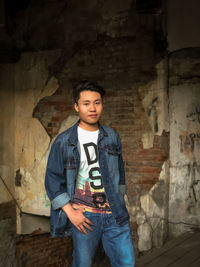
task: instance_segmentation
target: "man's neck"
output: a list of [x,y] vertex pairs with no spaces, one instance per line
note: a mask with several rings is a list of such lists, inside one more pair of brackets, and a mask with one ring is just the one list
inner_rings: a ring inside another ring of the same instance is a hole
[[82,121],[79,122],[79,127],[85,130],[90,131],[94,131],[98,130],[99,126],[98,127],[98,123],[94,124],[88,124]]

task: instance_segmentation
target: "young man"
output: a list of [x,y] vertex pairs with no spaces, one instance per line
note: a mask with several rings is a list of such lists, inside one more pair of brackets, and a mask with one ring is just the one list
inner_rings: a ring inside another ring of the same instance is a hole
[[52,236],[64,236],[72,234],[74,248],[73,259],[73,267],[87,267],[91,266],[97,245],[101,239],[106,253],[113,267],[123,267],[134,266],[134,252],[129,222],[129,216],[124,202],[125,186],[125,180],[124,167],[122,158],[121,143],[119,135],[111,128],[103,126],[99,123],[103,108],[102,103],[104,92],[103,88],[96,83],[92,83],[87,81],[82,81],[75,89],[73,93],[75,104],[75,109],[78,113],[80,119],[74,126],[60,134],[56,139],[52,146],[48,161],[45,182],[46,190],[51,202],[51,232]]

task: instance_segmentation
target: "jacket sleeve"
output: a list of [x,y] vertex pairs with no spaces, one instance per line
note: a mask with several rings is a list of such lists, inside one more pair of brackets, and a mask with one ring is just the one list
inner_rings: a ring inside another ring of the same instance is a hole
[[63,155],[62,151],[61,144],[59,141],[55,141],[52,146],[50,152],[47,165],[46,171],[45,182],[45,186],[47,194],[51,202],[53,210],[54,209],[55,210],[62,207],[70,201],[70,198],[67,192],[67,188],[66,181],[64,163]]
[[118,134],[118,138],[117,140],[120,152],[119,157],[119,171],[120,175],[119,186],[119,190],[123,196],[124,195],[126,194],[126,190],[125,175],[124,164],[122,154],[122,147],[120,137]]

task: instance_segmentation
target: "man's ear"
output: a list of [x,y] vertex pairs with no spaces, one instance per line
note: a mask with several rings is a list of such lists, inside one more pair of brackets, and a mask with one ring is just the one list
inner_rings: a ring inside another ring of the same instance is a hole
[[74,106],[75,111],[78,112],[79,112],[79,108],[77,103],[75,103]]

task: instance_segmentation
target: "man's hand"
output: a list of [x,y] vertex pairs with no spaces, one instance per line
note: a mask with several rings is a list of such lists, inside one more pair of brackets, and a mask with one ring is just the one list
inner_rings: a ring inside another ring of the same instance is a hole
[[66,214],[69,219],[72,223],[78,230],[86,235],[88,235],[87,228],[90,232],[91,231],[93,230],[91,226],[89,226],[94,224],[88,219],[83,214],[85,210],[77,205],[73,205],[73,206],[69,203],[66,204],[66,205],[62,207],[63,210]]

